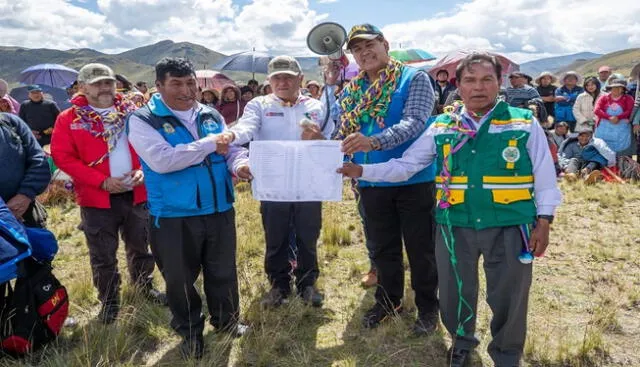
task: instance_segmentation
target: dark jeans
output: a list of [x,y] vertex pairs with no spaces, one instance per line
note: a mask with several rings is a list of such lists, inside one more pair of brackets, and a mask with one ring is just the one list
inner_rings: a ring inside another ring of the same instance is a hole
[[376,267],[373,259],[373,255],[375,247],[372,241],[367,234],[367,227],[365,217],[364,208],[362,203],[361,196],[359,190],[354,190],[355,200],[356,198],[358,212],[360,216],[363,227],[365,239],[365,244],[367,251],[370,263],[370,271],[376,271]]
[[411,271],[411,284],[415,294],[415,302],[420,313],[438,311],[437,286],[438,279],[435,260],[433,211],[434,207],[434,183],[430,182],[404,186],[390,187],[367,187],[361,189],[361,198],[365,215],[367,236],[374,244],[373,259],[377,268],[378,284],[375,296],[377,302],[387,307],[394,307],[400,304],[404,290],[403,241],[405,246]]
[[166,292],[172,316],[171,326],[181,336],[186,338],[201,337],[204,327],[201,298],[195,287],[196,280],[202,269],[204,290],[211,319],[210,323],[217,328],[224,328],[239,320],[239,300],[236,261],[236,233],[234,208],[225,212],[199,216],[168,218],[151,216],[150,222],[151,230],[151,247],[158,266],[166,282]]
[[117,264],[117,252],[119,241],[119,235],[121,235],[124,243],[128,268],[132,282],[140,286],[146,286],[150,284],[154,266],[153,258],[148,249],[148,214],[145,204],[133,205],[133,196],[132,192],[111,195],[110,200],[111,208],[106,209],[87,207],[81,207],[81,228],[84,232],[89,250],[94,285],[98,291],[99,299],[103,302],[110,302],[119,300],[119,290],[121,279]]
[[319,274],[317,258],[317,243],[320,233],[322,218],[321,214],[322,208],[322,202],[274,202],[262,201],[261,206],[261,212],[266,244],[265,271],[272,286],[280,289],[286,294],[290,294],[291,264],[289,260],[290,236],[291,231],[294,230],[297,250],[297,267],[293,272],[296,278],[296,285],[298,292],[302,292],[304,287],[314,285]]

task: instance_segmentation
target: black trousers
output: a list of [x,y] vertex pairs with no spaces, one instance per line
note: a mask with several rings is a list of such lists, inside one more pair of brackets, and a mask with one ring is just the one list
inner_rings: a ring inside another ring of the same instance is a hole
[[195,287],[195,282],[202,269],[205,296],[211,318],[210,323],[217,328],[223,328],[238,321],[239,313],[239,300],[236,261],[236,242],[235,211],[232,209],[225,212],[199,216],[170,218],[150,217],[151,248],[157,264],[166,282],[166,292],[170,309],[173,317],[171,323],[172,328],[183,337],[201,336],[204,328],[204,318],[202,314],[202,302],[199,294]]
[[415,294],[415,302],[420,313],[434,312],[438,310],[437,287],[438,280],[436,267],[433,212],[434,206],[434,182],[403,186],[391,187],[367,187],[361,189],[361,198],[365,214],[367,236],[374,245],[373,260],[377,268],[378,284],[375,296],[377,302],[387,307],[396,307],[402,302],[404,288],[403,241],[407,252],[411,273],[411,284]]
[[272,286],[280,289],[286,294],[290,294],[291,266],[289,259],[289,234],[292,229],[295,233],[296,243],[298,251],[297,267],[294,271],[298,293],[303,291],[304,287],[314,285],[319,273],[317,258],[317,242],[320,233],[322,218],[322,202],[272,202],[262,201],[261,206],[261,211],[266,243],[265,271]]

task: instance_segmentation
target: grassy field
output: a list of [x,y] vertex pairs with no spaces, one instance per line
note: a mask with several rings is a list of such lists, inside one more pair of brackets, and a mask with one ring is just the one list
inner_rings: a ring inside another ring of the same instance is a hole
[[[450,339],[441,331],[428,338],[414,338],[410,332],[414,317],[413,296],[407,284],[404,313],[375,330],[362,329],[360,320],[365,310],[373,304],[373,290],[361,289],[359,279],[368,267],[361,228],[351,193],[345,189],[345,202],[325,204],[323,229],[319,252],[321,276],[318,284],[325,294],[325,305],[321,310],[305,306],[298,300],[275,310],[261,311],[258,300],[269,289],[263,270],[264,243],[257,203],[244,186],[239,188],[237,203],[238,243],[238,264],[243,319],[253,326],[252,334],[236,340],[205,330],[206,356],[200,363],[181,360],[178,349],[179,339],[168,326],[169,310],[143,301],[130,287],[124,286],[124,305],[118,321],[108,327],[94,321],[99,307],[91,281],[88,253],[82,233],[78,231],[79,213],[75,205],[68,203],[49,207],[50,225],[60,240],[60,251],[55,261],[55,273],[68,288],[72,303],[71,314],[79,321],[76,326],[67,328],[56,342],[23,360],[0,359],[1,366],[217,366],[446,366],[444,355]],[[526,366],[640,366],[640,355],[636,347],[640,330],[640,186],[601,184],[588,188],[579,183],[571,186],[563,185],[565,201],[552,228],[551,243],[547,256],[535,262],[529,317],[529,331],[524,360]],[[492,366],[485,349],[489,338],[490,311],[484,301],[484,290],[481,286],[477,332],[483,341],[471,365]],[[155,281],[161,289],[163,283],[159,274]],[[124,261],[119,262],[124,276]]]

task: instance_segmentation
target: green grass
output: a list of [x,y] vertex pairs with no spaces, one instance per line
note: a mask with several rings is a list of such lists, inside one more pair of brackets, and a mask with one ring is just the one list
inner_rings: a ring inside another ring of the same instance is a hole
[[[266,366],[446,366],[444,352],[451,341],[441,330],[430,338],[415,338],[411,334],[415,308],[407,274],[405,312],[374,330],[363,329],[360,322],[362,315],[373,303],[373,290],[361,289],[358,281],[368,266],[361,225],[350,190],[345,190],[345,202],[324,204],[322,236],[318,251],[321,274],[318,284],[326,296],[323,309],[308,308],[298,300],[275,310],[261,310],[259,300],[269,288],[263,270],[264,243],[258,205],[251,197],[247,185],[240,185],[237,191],[238,269],[243,319],[253,327],[251,335],[234,340],[207,327],[205,331],[206,355],[202,363],[181,360],[178,350],[179,339],[169,327],[169,309],[150,304],[125,284],[121,316],[114,325],[104,326],[94,321],[99,307],[92,284],[87,250],[82,233],[77,230],[79,212],[75,205],[68,203],[49,208],[50,226],[60,238],[60,251],[55,261],[56,273],[69,290],[72,305],[70,314],[79,321],[76,326],[65,328],[59,340],[23,360],[0,358],[0,366]],[[640,366],[640,354],[635,353],[640,326],[640,216],[640,190],[639,186],[603,184],[590,187],[579,184],[562,186],[566,198],[551,232],[551,244],[546,257],[536,260],[530,300],[529,329],[523,364],[531,366]],[[490,337],[489,324],[491,313],[484,300],[486,293],[482,284],[479,299],[477,332],[482,341],[472,365],[492,365],[485,350]],[[127,274],[121,249],[120,267],[123,277]],[[163,282],[158,274],[156,283],[161,289]]]

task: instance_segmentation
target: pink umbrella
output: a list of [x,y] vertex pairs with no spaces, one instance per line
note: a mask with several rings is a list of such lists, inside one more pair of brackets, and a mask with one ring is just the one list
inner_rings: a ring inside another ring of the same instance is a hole
[[511,73],[519,70],[519,65],[506,57],[500,54],[486,51],[466,49],[451,52],[443,57],[429,70],[429,74],[435,78],[439,70],[446,70],[451,78],[455,76],[456,66],[467,56],[473,53],[481,53],[488,54],[497,58],[498,62],[502,65],[503,80],[507,80],[507,76]]
[[196,70],[196,77],[198,84],[198,86],[204,89],[206,88],[220,90],[225,86],[230,84],[235,86],[235,83],[225,75],[219,72],[212,70]]

